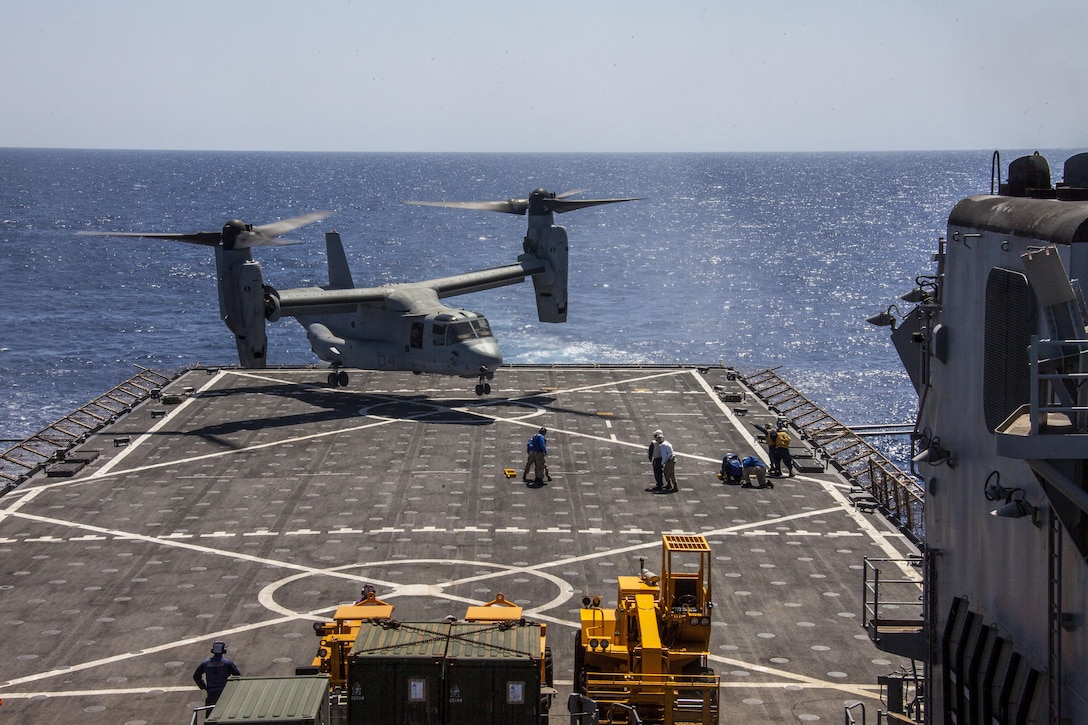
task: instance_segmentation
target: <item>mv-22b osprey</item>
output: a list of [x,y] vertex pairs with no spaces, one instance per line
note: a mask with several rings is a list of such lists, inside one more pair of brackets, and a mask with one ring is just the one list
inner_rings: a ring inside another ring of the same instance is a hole
[[331,212],[319,212],[258,226],[230,219],[219,232],[155,233],[80,232],[91,235],[149,237],[193,243],[215,247],[221,317],[234,334],[241,367],[258,369],[266,367],[266,322],[293,316],[306,330],[313,353],[333,366],[327,381],[332,387],[348,385],[348,376],[343,368],[407,371],[477,378],[476,395],[490,394],[490,382],[503,357],[486,317],[476,312],[445,306],[440,299],[518,283],[529,277],[533,280],[540,322],[564,323],[567,315],[568,243],[565,229],[554,224],[553,213],[636,199],[570,200],[577,190],[558,195],[538,188],[526,199],[484,202],[407,202],[416,204],[496,211],[529,216],[522,253],[513,264],[417,282],[387,284],[377,287],[355,287],[338,232],[326,233],[329,279],[328,286],[279,290],[264,283],[260,264],[252,258],[252,247],[293,244],[278,237],[302,226],[325,218]]

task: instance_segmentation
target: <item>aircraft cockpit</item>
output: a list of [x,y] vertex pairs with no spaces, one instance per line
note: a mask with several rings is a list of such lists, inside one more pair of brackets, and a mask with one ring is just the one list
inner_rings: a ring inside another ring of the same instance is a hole
[[476,391],[479,396],[490,393],[489,380],[493,377],[495,369],[502,363],[502,355],[489,323],[483,315],[466,310],[438,312],[427,317],[429,328],[429,344],[416,342],[418,337],[424,337],[422,321],[413,322],[412,345],[421,347],[420,352],[444,371],[454,366],[463,367],[465,377],[479,375]]
[[451,345],[472,340],[490,338],[494,337],[487,319],[481,315],[473,313],[466,313],[455,315],[448,313],[442,313],[435,316],[432,326],[432,342],[433,346]]

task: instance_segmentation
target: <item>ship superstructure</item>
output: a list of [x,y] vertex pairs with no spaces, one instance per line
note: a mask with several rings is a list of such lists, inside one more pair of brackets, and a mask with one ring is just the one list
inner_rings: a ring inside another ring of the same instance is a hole
[[916,305],[900,322],[897,303],[869,321],[892,326],[892,339],[919,394],[919,415],[913,439],[913,465],[925,481],[925,647],[928,663],[928,721],[935,723],[1088,723],[1088,563],[1088,337],[1081,281],[1088,278],[1088,153],[1066,161],[1063,182],[1052,186],[1049,165],[1041,155],[1013,160],[1005,183],[1000,180],[1000,158],[994,154],[998,185],[991,193],[964,199],[953,209],[935,255],[935,273],[921,276],[902,300]]

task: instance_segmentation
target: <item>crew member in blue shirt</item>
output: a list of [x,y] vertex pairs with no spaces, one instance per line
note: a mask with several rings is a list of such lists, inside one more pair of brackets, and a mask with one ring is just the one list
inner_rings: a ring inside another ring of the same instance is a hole
[[241,676],[240,671],[233,661],[224,656],[226,652],[226,644],[222,641],[213,643],[211,650],[212,656],[202,662],[193,673],[193,679],[199,688],[206,691],[206,705],[215,705],[223,691],[229,676]]
[[[751,479],[751,474],[755,474],[761,488],[768,485],[767,474],[767,466],[762,460],[754,456],[747,456],[741,461],[743,481],[742,487],[752,488]],[[773,488],[773,483],[769,485]]]
[[527,475],[530,467],[534,468],[534,479],[529,485],[533,487],[542,487],[544,483],[544,477],[551,478],[547,471],[546,461],[547,447],[545,435],[548,431],[542,426],[535,435],[530,438],[527,444],[527,452],[528,458],[522,480],[528,481]]

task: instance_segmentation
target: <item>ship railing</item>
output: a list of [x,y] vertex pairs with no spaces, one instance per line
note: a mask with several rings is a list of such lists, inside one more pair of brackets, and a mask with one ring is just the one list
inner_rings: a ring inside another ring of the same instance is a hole
[[[867,721],[865,703],[860,701],[855,703],[844,705],[844,725],[867,725]],[[854,710],[860,710],[861,717],[860,721],[855,718]]]
[[[881,688],[881,699],[887,709],[878,709],[876,713],[876,725],[920,725],[926,722],[925,713],[925,674],[917,671],[901,671],[896,673],[878,677]],[[865,702],[860,701],[844,704],[844,725],[868,725]],[[860,720],[856,717],[860,712]]]
[[157,394],[161,388],[181,375],[188,367],[170,373],[139,367],[139,372],[127,380],[0,454],[0,495],[10,492],[37,473],[48,468],[62,475],[68,470],[73,470],[93,459],[98,452],[73,453],[73,449],[82,444],[94,433],[127,413],[144,400]]
[[924,602],[923,598],[924,578],[920,572],[923,562],[922,557],[894,558],[879,558],[865,557],[863,569],[863,614],[862,622],[873,642],[883,650],[909,656],[920,654],[924,625]]
[[770,411],[787,420],[813,450],[814,456],[832,465],[855,487],[871,495],[884,513],[916,544],[924,541],[924,488],[917,478],[899,468],[858,433],[836,419],[794,388],[771,368],[741,377],[743,381],[767,406]]
[[1088,379],[1088,340],[1063,340],[1041,339],[1037,336],[1032,336],[1029,348],[1029,364],[1031,385],[1029,406],[1030,434],[1037,435],[1050,427],[1061,433],[1063,428],[1069,432],[1084,433],[1088,424],[1088,389],[1084,382]]
[[190,725],[197,725],[201,720],[201,716],[206,719],[210,711],[214,709],[214,705],[209,705],[205,706],[193,707],[192,718],[191,716]]

